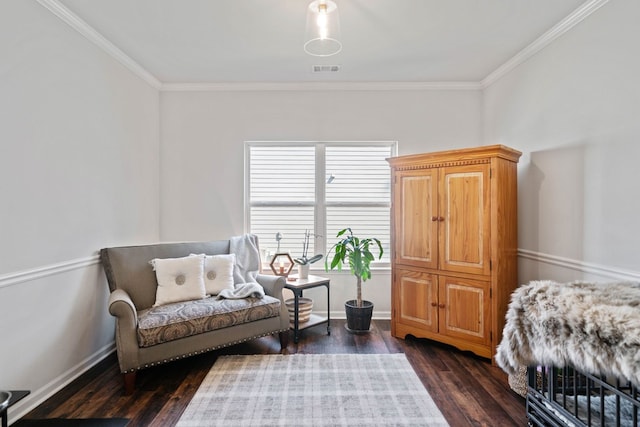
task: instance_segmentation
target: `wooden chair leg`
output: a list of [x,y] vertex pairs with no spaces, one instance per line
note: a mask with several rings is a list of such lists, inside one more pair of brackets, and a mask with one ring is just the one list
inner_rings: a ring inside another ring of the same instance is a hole
[[287,349],[289,341],[289,331],[285,331],[283,332],[279,332],[279,338],[281,347],[281,351],[283,351]]
[[129,395],[133,394],[135,388],[135,384],[136,376],[137,371],[132,371],[134,372],[124,373],[123,375],[125,394],[125,395]]

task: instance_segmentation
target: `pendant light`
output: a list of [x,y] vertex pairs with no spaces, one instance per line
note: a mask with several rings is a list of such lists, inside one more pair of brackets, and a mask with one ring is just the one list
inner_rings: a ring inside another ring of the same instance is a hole
[[337,5],[334,1],[328,0],[314,0],[309,5],[307,9],[307,16],[304,48],[305,52],[313,56],[319,56],[321,57],[334,55],[340,52],[342,48],[342,44],[340,41],[340,25]]

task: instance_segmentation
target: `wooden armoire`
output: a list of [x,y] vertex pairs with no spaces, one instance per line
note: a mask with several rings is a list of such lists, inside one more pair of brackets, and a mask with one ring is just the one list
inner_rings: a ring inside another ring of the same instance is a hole
[[517,162],[522,153],[501,145],[489,146],[388,158],[391,168],[392,188],[392,335],[401,339],[409,335],[443,342],[491,359],[500,340],[511,293],[518,286],[517,267]]

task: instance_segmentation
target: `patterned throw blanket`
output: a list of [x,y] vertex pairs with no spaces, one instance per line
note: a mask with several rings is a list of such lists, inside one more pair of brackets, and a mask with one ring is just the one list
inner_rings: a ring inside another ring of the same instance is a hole
[[535,281],[520,287],[514,292],[507,312],[502,341],[497,349],[496,362],[506,372],[514,375],[519,367],[539,365],[563,367],[572,366],[581,371],[597,375],[612,375],[621,379],[626,379],[640,387],[640,283],[629,282],[599,283],[576,282],[563,284],[550,281]]

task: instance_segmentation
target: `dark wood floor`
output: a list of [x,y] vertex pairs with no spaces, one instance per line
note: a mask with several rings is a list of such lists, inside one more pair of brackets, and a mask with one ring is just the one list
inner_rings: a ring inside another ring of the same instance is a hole
[[[325,326],[318,326],[304,331],[298,344],[289,343],[288,353],[404,353],[436,403],[452,427],[473,426],[526,426],[524,399],[509,389],[506,375],[487,360],[429,340],[409,338],[403,341],[390,336],[390,321],[374,321],[371,333],[364,335],[349,334],[344,328],[344,320],[332,321],[332,335],[327,337]],[[120,417],[130,419],[129,426],[171,426],[175,424],[218,356],[222,354],[259,354],[278,353],[280,349],[277,336],[263,338],[222,350],[143,370],[138,373],[135,394],[125,397],[115,355],[110,356],[28,414],[23,418],[97,418]]]

